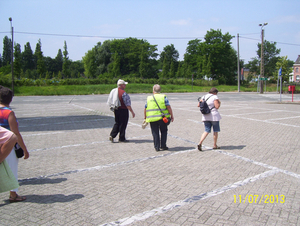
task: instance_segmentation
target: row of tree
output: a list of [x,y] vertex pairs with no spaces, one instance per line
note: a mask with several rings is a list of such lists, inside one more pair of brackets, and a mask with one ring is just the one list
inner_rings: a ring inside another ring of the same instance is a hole
[[[69,59],[66,40],[62,52],[60,48],[55,59],[43,56],[41,40],[36,44],[35,52],[33,52],[28,41],[24,47],[24,51],[22,53],[20,44],[14,43],[14,73],[16,78],[25,78],[34,79],[43,78],[47,79],[56,78],[77,78],[81,77],[88,78],[114,78],[127,76],[131,77],[146,78],[184,78],[207,79],[218,80],[220,84],[236,84],[237,72],[237,54],[230,44],[233,37],[228,33],[222,34],[221,30],[209,30],[205,36],[204,40],[196,39],[189,41],[183,61],[179,61],[179,54],[173,44],[167,45],[159,55],[157,52],[157,45],[151,45],[147,40],[134,38],[119,39],[107,40],[102,43],[98,42],[92,49],[87,52],[81,61],[73,61]],[[267,78],[275,75],[279,68],[284,66],[283,70],[283,74],[288,76],[292,62],[283,57],[278,57],[280,50],[276,48],[276,43],[271,43],[265,40],[264,47],[265,74]],[[3,41],[3,53],[0,59],[0,75],[10,73],[11,55],[12,44],[11,40],[6,36]],[[252,75],[258,75],[260,66],[260,44],[258,44],[257,56],[245,65],[243,61],[240,61],[240,68],[246,67],[249,68]]]
[[[35,52],[33,52],[31,46],[28,41],[24,47],[24,51],[21,51],[21,47],[19,43],[14,43],[14,60],[13,64],[14,68],[14,73],[15,77],[19,79],[23,78],[34,79],[45,78],[50,79],[55,77],[58,78],[76,78],[80,76],[80,74],[84,72],[83,63],[80,61],[73,61],[69,59],[66,40],[64,43],[63,51],[59,49],[56,57],[54,58],[44,56],[42,51],[42,47],[41,40],[38,40],[38,42],[36,45]],[[12,41],[6,35],[3,40],[3,53],[1,58],[0,56],[0,73],[5,74],[10,73],[11,69],[11,61]]]

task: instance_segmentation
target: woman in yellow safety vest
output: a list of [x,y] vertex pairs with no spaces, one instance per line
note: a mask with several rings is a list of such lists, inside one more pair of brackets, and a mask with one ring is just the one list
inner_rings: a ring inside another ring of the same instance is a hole
[[[150,123],[150,125],[154,141],[154,147],[156,151],[164,150],[168,150],[168,147],[166,146],[167,138],[167,133],[168,129],[167,127],[172,120],[173,123],[174,119],[173,112],[166,95],[160,93],[161,89],[160,85],[157,84],[153,86],[153,95],[147,97],[147,102],[145,106],[144,113],[144,117],[146,121]],[[161,135],[162,136],[158,135],[160,130]],[[163,119],[164,116],[168,119]]]

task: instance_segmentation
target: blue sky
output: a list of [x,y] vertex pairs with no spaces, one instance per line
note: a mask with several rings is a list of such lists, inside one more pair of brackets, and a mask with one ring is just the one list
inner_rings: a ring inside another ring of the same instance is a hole
[[[12,24],[14,28],[14,41],[20,44],[23,52],[25,43],[30,42],[33,52],[39,39],[41,39],[43,55],[55,58],[59,49],[63,49],[64,41],[67,42],[69,57],[73,61],[82,59],[86,52],[94,47],[98,42],[102,42],[108,39],[134,37],[147,40],[151,45],[157,45],[159,54],[165,46],[173,44],[178,51],[182,60],[189,40],[197,38],[202,40],[209,29],[221,29],[223,34],[228,33],[236,37],[232,39],[232,47],[237,50],[237,33],[240,37],[239,41],[240,59],[244,59],[246,63],[256,56],[257,46],[261,39],[261,28],[257,25],[267,22],[268,24],[265,28],[265,40],[278,42],[276,47],[281,49],[280,56],[286,56],[294,62],[300,54],[300,0],[294,0],[210,0],[78,0],[0,0],[0,54],[3,50],[3,39],[6,35],[11,39],[11,26],[8,18],[12,16]],[[60,34],[58,35],[42,35],[40,34]],[[60,35],[79,35],[77,36],[62,36]]]

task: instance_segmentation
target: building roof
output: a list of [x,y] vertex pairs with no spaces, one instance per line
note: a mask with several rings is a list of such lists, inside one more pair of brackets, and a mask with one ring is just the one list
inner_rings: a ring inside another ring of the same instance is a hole
[[298,57],[295,62],[294,64],[300,64],[300,55],[298,55]]

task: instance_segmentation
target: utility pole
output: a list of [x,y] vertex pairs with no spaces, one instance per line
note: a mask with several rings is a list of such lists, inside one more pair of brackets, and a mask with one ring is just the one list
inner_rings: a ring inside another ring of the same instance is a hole
[[238,86],[238,92],[240,92],[240,64],[239,60],[240,62],[239,55],[239,32],[237,35],[237,53],[238,57],[237,64],[237,72]]
[[[264,53],[263,49],[264,37],[264,31],[263,27],[267,25],[269,23],[265,23],[263,24],[259,24],[260,27],[261,25],[261,68],[260,79],[264,79]],[[260,80],[260,93],[263,93],[263,88],[264,80]]]
[[13,32],[12,19],[10,16],[9,20],[11,24],[11,30],[12,40],[11,55],[11,65],[12,81],[12,90],[14,94],[14,77],[13,68],[13,64],[14,56],[13,58],[14,46]]

